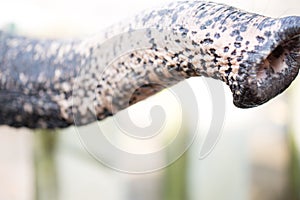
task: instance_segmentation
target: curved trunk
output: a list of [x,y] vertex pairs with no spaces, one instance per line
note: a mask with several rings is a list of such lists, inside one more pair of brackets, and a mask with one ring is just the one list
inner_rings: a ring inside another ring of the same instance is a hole
[[285,90],[291,83],[298,73],[300,62],[300,17],[288,17],[276,19],[242,11],[232,7],[221,4],[197,1],[172,3],[160,9],[142,13],[128,22],[112,27],[104,33],[84,40],[69,41],[47,40],[37,40],[0,33],[0,124],[5,124],[16,127],[26,126],[32,128],[62,128],[73,124],[82,125],[103,119],[131,105],[181,81],[193,76],[206,76],[224,81],[232,91],[235,105],[242,108],[249,108],[263,104]]

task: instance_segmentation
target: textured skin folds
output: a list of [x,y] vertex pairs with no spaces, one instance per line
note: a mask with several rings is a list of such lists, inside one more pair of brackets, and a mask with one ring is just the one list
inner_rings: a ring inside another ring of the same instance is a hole
[[214,3],[197,1],[188,1],[169,4],[162,8],[141,13],[127,22],[123,22],[110,28],[97,36],[80,40],[63,41],[59,40],[39,40],[9,35],[0,31],[0,123],[16,127],[43,128],[61,128],[76,124],[81,125],[87,124],[97,120],[101,120],[127,107],[183,80],[195,76],[205,76],[224,81],[231,89],[235,106],[243,108],[255,107],[268,101],[285,90],[297,76],[300,64],[300,17],[290,17],[275,19],[243,11],[226,5]]

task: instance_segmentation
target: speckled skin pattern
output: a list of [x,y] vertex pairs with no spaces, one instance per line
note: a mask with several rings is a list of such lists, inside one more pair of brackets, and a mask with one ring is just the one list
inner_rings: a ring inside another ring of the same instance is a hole
[[300,64],[300,17],[290,17],[275,19],[243,11],[226,5],[208,2],[196,1],[184,1],[170,4],[160,8],[144,12],[130,20],[116,25],[96,36],[81,40],[41,40],[9,35],[0,31],[0,123],[16,127],[43,128],[61,128],[76,124],[81,125],[87,124],[97,120],[101,120],[129,106],[185,79],[195,76],[205,76],[224,81],[232,91],[235,105],[242,108],[250,108],[264,103],[285,90],[297,76]]

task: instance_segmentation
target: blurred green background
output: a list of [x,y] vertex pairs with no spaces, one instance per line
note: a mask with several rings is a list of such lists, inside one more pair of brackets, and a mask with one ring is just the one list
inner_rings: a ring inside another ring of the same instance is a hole
[[[298,77],[290,88],[283,94],[263,106],[247,110],[238,109],[233,106],[230,92],[226,88],[226,117],[221,137],[212,152],[204,159],[199,159],[199,155],[203,138],[201,134],[207,131],[207,124],[211,123],[206,118],[199,129],[199,135],[189,150],[178,160],[169,167],[154,172],[139,175],[122,173],[106,167],[93,158],[83,147],[74,127],[62,131],[49,133],[39,132],[32,132],[27,129],[15,129],[4,126],[0,128],[0,200],[40,200],[49,199],[70,200],[95,199],[118,200],[200,200],[269,200],[300,199],[300,128],[299,124],[300,120],[300,81]],[[114,0],[107,1],[93,0],[78,1],[64,0],[13,0],[9,1],[0,0],[0,28],[9,31],[42,38],[61,38],[82,37],[101,31],[110,25],[133,15],[146,8],[160,5],[162,0],[143,1],[133,0],[120,1]],[[239,0],[228,0],[218,1],[254,12],[274,17],[281,17],[289,15],[300,15],[300,4],[298,0],[251,0],[247,1]],[[163,94],[146,101],[165,102],[169,94]],[[204,98],[208,96],[207,92],[197,90],[199,97]],[[195,79],[190,81],[195,86],[201,85],[201,80]],[[203,116],[209,116],[210,109],[200,111]],[[176,114],[169,120],[175,124],[178,123]],[[176,105],[173,101],[169,111],[177,109]],[[92,131],[92,127],[85,127],[80,131]],[[110,131],[114,132],[112,121],[107,120],[112,126]],[[138,111],[133,111],[133,115],[139,115]],[[190,131],[187,125],[186,132]]]

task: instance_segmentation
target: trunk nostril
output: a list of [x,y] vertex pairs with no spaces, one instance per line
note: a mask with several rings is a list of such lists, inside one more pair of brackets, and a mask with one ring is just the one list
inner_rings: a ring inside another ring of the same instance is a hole
[[[251,108],[262,104],[268,101],[288,88],[298,74],[300,67],[300,17],[287,17],[277,20],[278,28],[273,30],[273,35],[258,49],[251,55],[249,60],[244,61],[243,74],[246,69],[251,69],[245,72],[249,75],[239,84],[241,92],[237,93],[234,90],[234,103],[237,107],[244,108]],[[275,21],[278,19],[272,19]]]
[[257,72],[257,76],[258,82],[262,81],[262,80],[267,78],[267,76],[271,76],[271,75],[282,71],[287,67],[288,67],[285,62],[286,62],[289,51],[286,49],[281,45],[279,45],[266,59],[262,61],[262,62],[259,66]]

